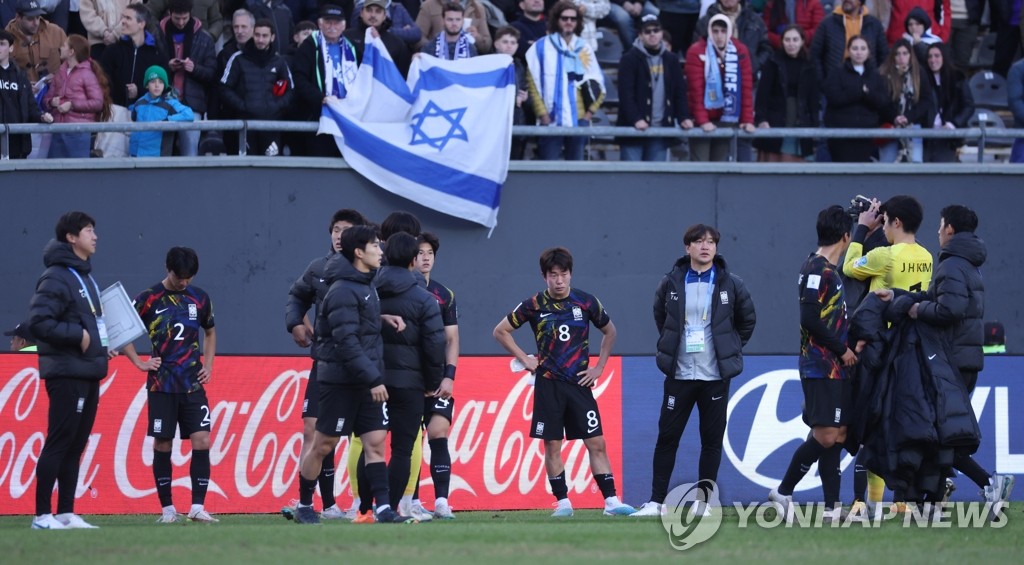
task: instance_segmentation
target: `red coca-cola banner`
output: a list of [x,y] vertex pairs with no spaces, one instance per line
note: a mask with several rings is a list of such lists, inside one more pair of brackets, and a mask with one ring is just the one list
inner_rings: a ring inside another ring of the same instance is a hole
[[[211,453],[212,474],[206,504],[213,513],[272,513],[297,495],[298,454],[301,446],[301,409],[310,360],[302,357],[218,357],[212,382],[207,387],[212,416]],[[533,390],[528,373],[510,374],[508,358],[461,358],[455,391],[456,409],[448,446],[452,455],[451,504],[460,510],[548,508],[552,502],[544,469],[542,440],[529,438]],[[160,512],[152,474],[152,439],[146,436],[147,422],[145,376],[121,356],[111,362],[109,376],[102,382],[98,417],[82,460],[75,511],[82,514]],[[45,438],[48,403],[45,388],[38,377],[36,356],[27,354],[0,354],[0,514],[29,514],[34,512],[35,466]],[[621,360],[613,357],[596,388],[608,450],[616,477],[622,478],[621,444],[622,430]],[[563,452],[570,494],[576,507],[598,507],[603,502],[589,468],[589,457],[581,441],[565,442]],[[190,504],[190,443],[176,441],[172,454],[175,502],[180,510]],[[339,463],[335,489],[340,505],[351,501],[346,465],[349,442],[344,439],[337,449]],[[429,503],[433,496],[428,465],[423,464],[421,495]]]

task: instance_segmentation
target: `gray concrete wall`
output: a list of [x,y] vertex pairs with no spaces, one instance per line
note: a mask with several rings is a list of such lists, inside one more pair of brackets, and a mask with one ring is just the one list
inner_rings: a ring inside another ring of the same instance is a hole
[[[335,208],[356,207],[376,222],[396,208],[412,211],[442,240],[435,277],[458,293],[463,354],[493,354],[501,351],[489,334],[497,321],[521,300],[544,287],[536,260],[545,247],[564,244],[576,255],[573,285],[600,296],[619,328],[618,354],[653,354],[656,335],[651,316],[654,285],[683,251],[681,239],[685,227],[696,222],[716,224],[724,236],[718,250],[748,285],[757,308],[758,326],[746,351],[759,354],[796,353],[798,344],[795,278],[804,257],[815,249],[814,219],[818,210],[859,193],[884,199],[895,194],[912,193],[924,203],[926,218],[918,236],[922,244],[936,253],[939,209],[949,203],[966,203],[978,212],[990,259],[983,270],[988,291],[987,318],[1005,322],[1011,352],[1024,352],[1024,338],[1017,278],[1024,269],[1024,257],[1015,249],[1024,201],[1024,169],[998,166],[844,168],[839,166],[780,167],[713,165],[698,167],[547,163],[519,163],[504,187],[499,223],[490,238],[485,228],[426,209],[376,187],[343,165],[307,160],[221,158],[212,160],[89,161],[86,170],[57,161],[0,163],[0,278],[4,283],[0,322],[6,331],[24,316],[42,265],[41,252],[60,213],[81,208],[98,219],[99,248],[93,262],[101,287],[120,279],[131,294],[162,279],[165,250],[172,245],[190,245],[200,253],[201,269],[195,283],[209,292],[215,304],[220,352],[240,354],[301,354],[283,328],[283,305],[288,287],[312,258],[328,250],[327,223]],[[523,331],[519,341],[525,346],[530,338]]]

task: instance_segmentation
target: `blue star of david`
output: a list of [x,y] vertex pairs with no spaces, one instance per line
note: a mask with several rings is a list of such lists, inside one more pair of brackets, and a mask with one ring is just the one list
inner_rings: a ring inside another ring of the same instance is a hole
[[[426,144],[443,151],[446,144],[453,139],[460,139],[468,142],[468,134],[460,122],[468,108],[460,108],[449,110],[442,109],[432,101],[428,101],[422,112],[413,116],[413,121],[411,125],[413,133],[410,145]],[[429,119],[436,119],[439,118],[448,121],[448,129],[444,135],[437,137],[431,137],[423,128],[425,122]]]

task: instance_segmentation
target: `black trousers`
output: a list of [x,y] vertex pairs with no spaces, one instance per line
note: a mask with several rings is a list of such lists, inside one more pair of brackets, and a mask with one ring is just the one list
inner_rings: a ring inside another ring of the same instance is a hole
[[659,431],[653,458],[653,473],[651,501],[663,503],[667,495],[680,441],[694,406],[698,409],[701,446],[698,468],[698,479],[716,481],[720,465],[723,439],[726,428],[729,381],[711,381],[677,380],[669,377],[664,383],[664,393],[659,422]]
[[424,409],[424,390],[388,387],[388,398],[387,405],[391,438],[390,443],[391,451],[388,472],[391,506],[397,512],[399,502],[409,481],[411,470],[411,455],[418,434],[422,425]]
[[45,384],[49,400],[47,435],[36,467],[36,515],[52,513],[52,494],[55,481],[58,486],[57,514],[73,512],[81,458],[95,422],[99,397],[99,382],[66,378],[47,378]]

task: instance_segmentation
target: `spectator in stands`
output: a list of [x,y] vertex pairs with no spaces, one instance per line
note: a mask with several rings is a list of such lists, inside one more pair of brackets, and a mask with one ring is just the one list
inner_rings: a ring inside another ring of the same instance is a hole
[[906,31],[901,38],[910,42],[913,47],[914,54],[922,65],[926,64],[927,56],[928,46],[934,44],[942,42],[942,39],[933,33],[932,28],[932,20],[922,8],[918,7],[914,7],[906,17],[904,25]]
[[246,0],[246,7],[254,16],[257,20],[266,19],[272,21],[272,30],[275,39],[272,48],[274,53],[282,55],[286,52],[289,40],[292,34],[292,13],[284,0]]
[[805,51],[812,42],[814,33],[824,18],[824,11],[821,0],[766,0],[762,14],[767,30],[769,41],[774,49],[782,49],[782,34],[789,25],[798,25],[802,31],[802,35],[805,39],[803,47]]
[[610,10],[607,16],[598,20],[597,25],[605,27],[610,27],[615,29],[625,50],[629,50],[637,39],[636,22],[647,15],[658,16],[660,9],[653,0],[610,0]]
[[[840,68],[829,73],[823,84],[824,93],[827,106],[824,117],[825,126],[831,128],[879,128],[883,121],[892,120],[892,107],[885,82],[872,59],[869,44],[863,37],[855,36],[849,40],[846,59]],[[870,162],[877,156],[875,144],[872,139],[853,139],[829,138],[828,146],[833,162]]]
[[443,8],[444,28],[440,33],[424,42],[421,49],[421,53],[448,60],[464,59],[477,56],[477,50],[471,35],[464,28],[464,8],[458,3],[453,1],[445,4]]
[[[487,14],[482,4],[475,0],[460,0],[465,9],[464,17],[468,22],[466,31],[473,37],[477,51],[481,54],[489,54],[492,49],[492,39],[487,24]],[[424,0],[416,19],[416,23],[422,32],[424,38],[431,38],[444,30],[443,19],[443,7],[447,0]]]
[[814,65],[819,82],[824,81],[834,71],[844,71],[844,63],[847,59],[848,46],[853,36],[860,36],[868,45],[868,52],[874,56],[876,62],[884,60],[888,54],[888,47],[881,21],[868,13],[861,0],[842,0],[833,13],[824,18],[815,33],[811,43],[810,58]]
[[[952,20],[950,14],[950,0],[890,0],[891,11],[889,15],[886,37],[888,44],[892,45],[903,36],[906,31],[906,19],[917,7],[935,24],[927,26],[943,41],[949,38]],[[879,4],[876,0],[875,5]]]
[[[549,35],[537,41],[527,50],[528,89],[539,124],[566,127],[589,126],[593,114],[599,109],[604,98],[604,77],[594,53],[578,34],[582,28],[582,22],[577,8],[571,1],[561,0],[552,7],[548,17]],[[541,136],[538,141],[539,157],[544,160],[556,160],[564,156],[565,160],[583,160],[586,137],[565,137]]]
[[[742,42],[733,38],[731,18],[723,14],[715,14],[708,20],[707,39],[702,38],[692,44],[686,54],[685,71],[688,88],[688,100],[695,124],[708,133],[720,127],[737,127],[748,132],[754,132],[752,57]],[[730,161],[730,138],[704,139],[690,138],[690,151],[691,161]]]
[[299,21],[294,27],[291,42],[286,57],[288,59],[290,67],[294,70],[294,66],[291,64],[294,56],[297,50],[307,38],[320,29],[317,24],[311,21]]
[[[619,65],[619,85],[620,101],[617,125],[621,127],[632,127],[642,132],[650,127],[681,127],[688,130],[694,126],[687,101],[686,83],[679,58],[665,47],[661,24],[657,16],[647,15],[642,18],[640,36],[630,50],[625,53]],[[668,145],[675,140],[660,137],[656,138],[619,138],[622,161],[666,161]]]
[[[158,66],[151,66],[144,72],[147,92],[129,108],[134,122],[195,121],[192,109],[180,102],[175,95],[169,83],[166,70]],[[129,146],[129,155],[135,157],[155,157],[172,155],[173,132],[147,131],[131,132]]]
[[[215,42],[221,37],[225,23],[224,17],[222,13],[220,0],[194,0],[190,9],[191,17],[202,24],[203,30],[211,36]],[[148,0],[147,5],[154,18],[159,20],[170,14],[169,10],[172,0]]]
[[[393,0],[386,0],[385,10],[391,22],[388,32],[398,37],[404,41],[411,52],[415,52],[423,39],[423,33],[406,7],[402,4]],[[348,27],[357,27],[360,15],[364,2],[360,0],[355,5],[355,9],[351,15]],[[418,8],[419,0],[412,0],[416,2]]]
[[989,4],[990,8],[990,19],[992,26],[997,32],[997,36],[995,48],[995,60],[991,70],[1007,78],[1009,69],[1022,45],[1021,15],[1022,9],[1022,0],[991,0]]
[[[579,33],[581,39],[596,53],[598,48],[599,40],[597,33],[597,20],[601,19],[607,16],[610,11],[610,0],[574,0],[583,21],[582,31]],[[628,43],[624,47],[629,48]]]
[[232,23],[231,36],[225,43],[223,47],[217,56],[218,64],[218,77],[222,76],[223,71],[226,66],[228,59],[252,38],[253,30],[256,19],[252,13],[244,9],[239,9],[232,14]]
[[[25,72],[18,68],[11,58],[14,41],[13,33],[0,29],[0,124],[39,122],[52,123],[53,117],[48,113],[41,113],[39,106],[32,94],[32,89]],[[13,159],[23,159],[32,151],[32,144],[27,134],[9,135],[8,155]],[[4,335],[16,335],[9,332]]]
[[120,28],[123,34],[118,41],[105,49],[100,62],[110,82],[112,99],[114,103],[127,108],[132,103],[145,91],[144,70],[153,65],[167,67],[168,57],[154,37],[147,29],[150,24],[151,15],[146,7],[139,2],[125,7],[120,22]]
[[404,41],[389,32],[392,23],[386,12],[386,7],[388,0],[366,0],[360,12],[360,19],[358,24],[344,33],[345,37],[355,46],[358,60],[362,62],[366,29],[373,27],[376,31],[375,35],[380,37],[403,77],[407,77],[411,61],[411,51]]
[[681,56],[686,54],[694,39],[701,6],[701,0],[659,0],[658,4],[660,9],[659,18],[666,32],[670,34],[672,38],[673,51]]
[[42,76],[55,74],[61,63],[59,50],[66,40],[65,32],[60,27],[49,22],[42,17],[43,11],[37,0],[18,0],[18,7],[15,17],[6,27],[6,31],[10,32],[14,38],[12,42],[12,59],[18,67],[24,70],[29,81],[34,85]]
[[[966,127],[975,110],[972,94],[967,80],[952,64],[947,45],[940,43],[929,45],[927,52],[927,76],[935,96],[936,109],[933,127],[953,130]],[[924,162],[955,162],[957,158],[957,149],[963,144],[963,140],[953,139],[924,139]]]
[[[919,129],[923,127],[931,127],[935,116],[935,111],[931,83],[925,75],[912,51],[911,43],[903,38],[895,43],[886,61],[880,68],[880,73],[887,84],[889,98],[893,106],[894,117],[891,123],[898,128]],[[923,144],[921,138],[904,138],[886,143],[879,148],[879,160],[884,163],[901,162],[923,162]]]
[[969,66],[974,45],[978,37],[979,28],[985,5],[985,0],[951,0],[951,29],[949,43],[952,54],[952,62],[959,69],[966,70]]
[[[1008,100],[1011,112],[1014,119],[1014,127],[1024,127],[1024,59],[1016,62],[1010,69],[1008,76]],[[1024,163],[1024,138],[1019,138],[1015,140],[1011,151],[1010,162],[1015,163]]]
[[[52,113],[55,123],[85,123],[108,120],[111,114],[111,97],[107,77],[96,61],[90,59],[88,41],[82,35],[70,35],[61,50],[62,64],[55,75],[49,90],[43,99],[43,105]],[[91,136],[89,132],[77,133],[53,133],[49,154],[49,158],[86,158],[90,157]]]
[[713,16],[720,14],[727,16],[730,21],[732,33],[730,37],[743,44],[750,56],[751,71],[753,77],[757,77],[763,64],[772,55],[772,50],[764,20],[750,7],[744,6],[740,0],[719,0],[710,6],[705,14],[697,23],[696,34],[703,37],[709,32],[708,23]]
[[[496,30],[494,36],[494,46],[496,53],[512,56],[516,77],[517,94],[513,116],[513,125],[522,125],[526,124],[524,108],[529,101],[526,70],[522,61],[514,57],[519,47],[519,32],[515,27],[505,26]],[[525,150],[525,142],[520,136],[512,138],[511,159],[519,160],[523,158]]]
[[[809,61],[803,28],[798,24],[789,24],[781,33],[782,45],[764,65],[755,98],[755,120],[759,128],[782,127],[816,127],[820,93],[813,67]],[[814,142],[812,138],[758,138],[752,145],[758,149],[758,160],[765,162],[803,162],[814,154]]]
[[520,35],[516,55],[517,59],[524,60],[527,50],[538,40],[547,35],[547,24],[544,12],[544,0],[522,0],[518,3],[521,10],[520,17],[509,24],[518,30]]
[[125,8],[129,5],[130,0],[80,0],[80,17],[82,25],[86,29],[90,47],[91,58],[99,60],[107,46],[114,45],[125,31],[120,27],[120,20]]
[[[217,62],[214,47],[214,39],[202,29],[202,23],[193,16],[193,0],[168,0],[169,15],[159,23],[163,33],[164,49],[169,56],[170,82],[166,87],[169,92],[172,86],[178,98],[200,119],[207,112],[208,91],[216,85]],[[184,156],[197,156],[200,131],[177,131],[175,137],[178,154]]]
[[[229,59],[218,89],[223,103],[241,119],[254,120],[278,120],[285,117],[294,97],[294,87],[291,74],[284,58],[274,50],[274,23],[267,19],[258,19],[255,24],[252,39]],[[249,153],[270,156],[278,155],[281,149],[280,132],[249,131],[247,138]]]
[[[344,99],[354,81],[357,69],[356,49],[352,42],[342,36],[347,26],[343,10],[336,5],[326,4],[321,7],[318,22],[319,29],[302,43],[295,54],[293,70],[296,92],[297,119],[305,121],[318,121],[324,104],[331,98]],[[299,147],[294,147],[292,151],[305,156],[340,157],[340,152],[332,135],[311,134],[298,134]]]

